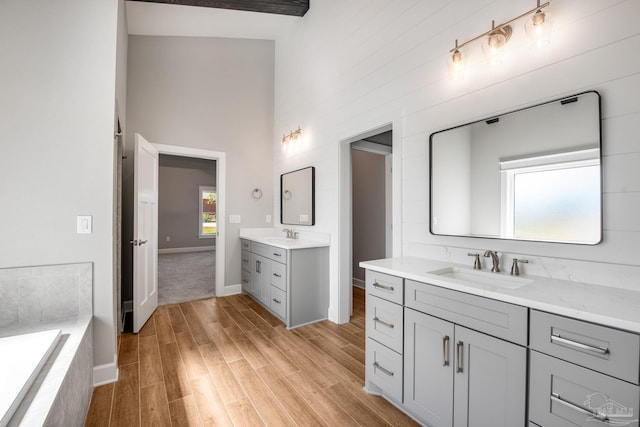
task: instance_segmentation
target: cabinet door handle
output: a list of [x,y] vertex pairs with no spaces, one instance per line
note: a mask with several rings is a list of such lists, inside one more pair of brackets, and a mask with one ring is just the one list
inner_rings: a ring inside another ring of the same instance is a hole
[[378,369],[385,374],[389,376],[394,376],[394,372],[390,371],[378,364],[378,362],[374,362],[373,364],[374,368]]
[[378,317],[374,317],[373,320],[375,322],[381,323],[381,324],[390,328],[394,328],[395,327],[393,323],[389,323],[379,319]]
[[551,342],[557,344],[564,345],[587,351],[601,355],[605,355],[609,353],[609,349],[605,347],[599,347],[593,346],[576,341],[561,337],[559,334],[554,332],[551,336]]
[[382,289],[390,291],[394,291],[394,287],[392,286],[388,286],[377,283],[379,282],[374,282],[373,285],[373,287]]
[[281,301],[277,300],[279,299],[274,298],[272,299],[275,303],[280,304],[281,304]]
[[456,345],[456,373],[462,373],[463,371],[463,350],[464,344],[462,341],[458,341]]
[[261,273],[261,263],[260,261],[256,261],[256,271],[257,273]]
[[278,278],[279,278],[283,277],[281,275],[277,273],[273,273],[273,277],[274,276]]
[[589,415],[593,417],[599,421],[606,422],[610,421],[607,415],[602,413],[595,409],[588,408],[578,404],[569,401],[564,399],[556,392],[552,392],[550,398],[552,402],[556,402],[562,405],[572,409],[578,412]]
[[283,256],[281,255],[283,254],[279,253],[274,252],[273,255],[279,257]]
[[449,366],[449,345],[450,337],[446,334],[443,338],[443,347],[442,352],[443,362],[443,366]]

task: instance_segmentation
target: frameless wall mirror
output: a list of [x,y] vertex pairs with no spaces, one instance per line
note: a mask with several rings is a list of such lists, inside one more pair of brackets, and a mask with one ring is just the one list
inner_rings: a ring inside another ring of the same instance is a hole
[[570,243],[592,245],[602,240],[600,95],[591,91],[430,134],[430,230],[432,234],[458,236]]
[[286,173],[281,175],[280,186],[281,192],[280,196],[281,206],[281,223],[289,225],[315,225],[315,167],[308,167],[302,169]]

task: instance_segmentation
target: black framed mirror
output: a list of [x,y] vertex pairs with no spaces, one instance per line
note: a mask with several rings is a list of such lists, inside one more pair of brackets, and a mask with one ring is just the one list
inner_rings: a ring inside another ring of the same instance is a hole
[[589,91],[433,133],[430,137],[430,232],[435,235],[474,237],[595,245],[602,240],[601,120],[600,96],[596,91]]
[[298,170],[282,174],[280,181],[281,223],[289,225],[315,225],[315,167],[308,167]]

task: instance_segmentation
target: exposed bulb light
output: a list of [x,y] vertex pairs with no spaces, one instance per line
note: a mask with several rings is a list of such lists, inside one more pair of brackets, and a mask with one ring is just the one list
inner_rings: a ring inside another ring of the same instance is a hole
[[498,64],[502,62],[503,54],[503,48],[512,35],[512,27],[509,25],[504,25],[497,28],[495,26],[495,21],[492,21],[492,29],[488,34],[482,46],[483,52],[487,60],[492,64]]
[[282,138],[282,144],[286,144],[290,142],[297,141],[301,136],[302,132],[300,126],[295,130],[293,130],[288,134],[284,134]]
[[452,78],[458,78],[463,73],[464,69],[464,58],[462,52],[458,48],[458,40],[455,41],[455,47],[451,56],[451,60],[449,62],[450,73]]
[[550,1],[542,4],[537,0],[537,6],[501,24],[496,27],[494,20],[490,30],[460,44],[456,39],[455,47],[449,51],[452,54],[449,63],[453,75],[459,74],[463,64],[463,58],[462,48],[477,40],[482,39],[482,48],[484,55],[490,63],[494,64],[502,62],[503,50],[504,45],[509,41],[513,31],[511,24],[516,21],[527,16],[532,15],[525,24],[525,31],[530,41],[532,47],[541,47],[549,44],[552,22],[550,14],[543,9],[550,5]]
[[538,7],[535,13],[529,18],[525,24],[525,32],[529,41],[531,48],[540,48],[549,45],[550,41],[550,35],[553,22],[552,17],[548,12],[544,12],[540,6],[540,0],[538,0]]

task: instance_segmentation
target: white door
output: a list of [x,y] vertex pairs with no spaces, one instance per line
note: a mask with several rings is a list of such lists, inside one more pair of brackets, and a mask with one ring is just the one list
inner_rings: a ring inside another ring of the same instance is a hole
[[136,334],[147,321],[158,305],[157,254],[158,193],[158,171],[159,157],[158,150],[137,132],[134,137],[135,144],[134,185],[134,228],[132,244],[133,248],[133,272],[134,276],[133,287],[133,330]]

